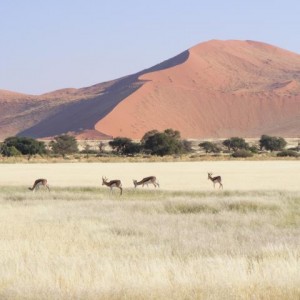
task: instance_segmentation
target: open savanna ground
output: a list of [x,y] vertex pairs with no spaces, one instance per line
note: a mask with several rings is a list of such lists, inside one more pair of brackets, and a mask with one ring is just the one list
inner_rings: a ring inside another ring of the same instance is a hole
[[166,190],[191,191],[196,191],[211,190],[213,186],[212,182],[207,180],[207,172],[213,172],[213,176],[221,174],[225,191],[226,190],[292,190],[299,191],[300,187],[299,181],[300,167],[300,160],[291,160],[283,161],[214,161],[192,162],[180,162],[134,163],[70,163],[40,164],[36,163],[32,164],[0,164],[0,185],[7,186],[31,186],[36,178],[47,178],[52,189],[59,187],[70,187],[74,186],[83,187],[101,187],[102,181],[102,176],[106,176],[109,180],[114,179],[119,179],[122,181],[124,192],[133,188],[133,179],[139,180],[144,177],[153,175],[157,177],[162,189]]
[[[166,163],[40,164],[0,164],[1,177],[0,200],[0,299],[252,299],[300,299],[300,216],[299,161],[233,162],[215,162]],[[102,174],[110,179],[119,178],[123,181],[124,193],[120,198],[118,189],[111,195],[107,187],[100,187]],[[133,189],[132,179],[138,179],[150,175],[157,175],[162,188],[148,187]],[[41,189],[34,194],[27,189],[37,177],[45,177],[49,180],[51,192]],[[212,182],[207,180],[207,170],[223,176],[224,190],[213,190]]]

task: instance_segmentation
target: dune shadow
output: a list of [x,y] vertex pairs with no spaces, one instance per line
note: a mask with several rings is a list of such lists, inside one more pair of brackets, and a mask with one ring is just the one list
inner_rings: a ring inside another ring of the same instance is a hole
[[138,79],[139,77],[147,73],[163,70],[183,63],[189,58],[189,51],[187,50],[176,56],[152,67],[143,70],[134,74],[123,77],[116,80],[98,95],[88,99],[80,99],[75,102],[60,105],[58,108],[56,107],[49,117],[44,119],[33,126],[22,131],[17,134],[19,136],[26,136],[35,138],[39,138],[59,135],[68,132],[77,132],[94,129],[95,124],[103,118],[109,113],[123,100],[140,88],[146,82]]

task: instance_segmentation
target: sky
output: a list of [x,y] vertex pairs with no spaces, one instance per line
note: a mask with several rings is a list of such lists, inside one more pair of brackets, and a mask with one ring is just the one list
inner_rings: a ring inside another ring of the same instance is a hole
[[152,66],[172,57],[200,43],[213,39],[228,40],[228,39],[261,41],[300,54],[300,0],[294,0],[187,0],[79,0],[0,0],[0,89],[30,94],[40,94],[63,88],[79,88],[107,81],[131,74]]

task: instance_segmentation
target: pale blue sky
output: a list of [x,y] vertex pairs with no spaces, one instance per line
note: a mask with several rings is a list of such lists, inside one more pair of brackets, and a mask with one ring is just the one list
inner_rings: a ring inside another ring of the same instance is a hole
[[32,94],[38,94],[68,87],[80,88],[131,74],[159,63],[199,43],[213,39],[233,39],[262,41],[300,54],[300,0],[239,0],[184,0],[151,0],[106,0],[0,0],[0,89],[4,89]]

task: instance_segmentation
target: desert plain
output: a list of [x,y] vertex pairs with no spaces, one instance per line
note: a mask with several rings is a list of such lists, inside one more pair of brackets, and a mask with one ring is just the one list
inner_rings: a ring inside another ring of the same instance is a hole
[[[156,163],[104,163],[0,164],[1,177],[0,200],[0,299],[273,299],[300,299],[300,190],[299,186],[300,160],[283,161],[219,161]],[[147,187],[134,189],[132,180],[156,174],[161,188]],[[122,180],[124,191],[120,198],[118,190],[113,193],[101,185],[101,176]],[[47,177],[52,192],[41,189],[33,194],[28,188],[35,178]],[[215,189],[206,176],[209,171],[222,176],[224,190]]]
[[300,160],[280,161],[273,161],[213,161],[191,162],[119,163],[61,163],[47,164],[43,163],[23,164],[0,164],[1,180],[1,185],[8,186],[28,186],[32,185],[33,181],[38,178],[47,178],[50,186],[54,189],[57,187],[95,187],[108,189],[102,186],[102,176],[106,176],[109,180],[116,179],[121,179],[124,190],[133,188],[133,179],[139,180],[147,176],[156,176],[160,184],[160,188],[164,190],[193,191],[211,191],[213,186],[212,182],[208,180],[207,173],[212,172],[214,176],[221,175],[225,190],[291,190],[295,191],[300,190]]

